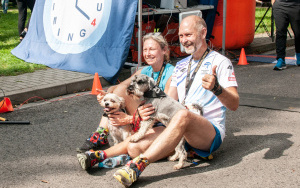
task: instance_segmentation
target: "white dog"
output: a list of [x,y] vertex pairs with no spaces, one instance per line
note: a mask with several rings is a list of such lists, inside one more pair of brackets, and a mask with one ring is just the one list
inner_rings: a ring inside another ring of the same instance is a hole
[[[107,116],[108,114],[112,114],[116,112],[121,111],[125,108],[125,102],[124,98],[120,97],[115,94],[111,93],[107,93],[103,98],[100,103],[101,106],[104,107],[104,116]],[[131,135],[131,131],[132,129],[131,125],[117,126],[112,126],[109,120],[108,127],[110,134],[112,137],[115,145],[123,141],[128,137]]]

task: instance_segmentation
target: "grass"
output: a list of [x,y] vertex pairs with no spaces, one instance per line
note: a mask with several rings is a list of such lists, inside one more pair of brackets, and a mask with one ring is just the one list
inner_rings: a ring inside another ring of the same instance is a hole
[[[12,76],[26,73],[41,69],[46,69],[48,66],[38,64],[28,63],[16,57],[11,54],[11,50],[15,48],[19,44],[18,27],[18,11],[15,6],[10,4],[9,9],[7,14],[3,14],[1,10],[0,15],[0,76]],[[258,26],[259,22],[263,16],[267,8],[263,7],[257,7],[255,15],[255,25]],[[271,8],[265,17],[264,22],[267,27],[269,32],[271,31]],[[255,33],[264,33],[265,31],[262,24]],[[30,10],[28,10],[28,18],[30,15]]]
[[[3,14],[1,10],[0,15],[0,76],[12,76],[26,73],[33,72],[36,70],[42,69],[46,69],[47,67],[48,66],[38,64],[28,63],[18,58],[11,54],[11,50],[15,48],[20,42],[19,43],[18,24],[18,11],[16,7],[12,8],[10,7],[7,14]],[[28,10],[29,15],[27,16],[30,16],[30,10]]]
[[[255,29],[263,17],[267,9],[267,7],[256,7],[255,16]],[[263,21],[266,26],[268,31],[271,32],[271,15],[272,9],[269,9],[269,10],[266,15],[264,19],[263,20]],[[255,32],[256,34],[261,33],[262,33],[266,32],[262,24],[260,24],[260,25],[256,32]],[[275,29],[275,24],[274,27]]]

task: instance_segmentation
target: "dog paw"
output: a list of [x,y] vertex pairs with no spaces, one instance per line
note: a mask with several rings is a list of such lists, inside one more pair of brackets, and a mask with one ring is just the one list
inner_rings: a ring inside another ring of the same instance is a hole
[[173,155],[174,156],[169,156],[168,159],[170,161],[176,161],[178,159],[177,156]]
[[134,143],[139,141],[140,139],[137,137],[133,137],[135,136],[131,137],[130,142],[134,142]]
[[183,167],[183,163],[179,163],[175,165],[174,164],[173,169],[178,170],[182,168]]

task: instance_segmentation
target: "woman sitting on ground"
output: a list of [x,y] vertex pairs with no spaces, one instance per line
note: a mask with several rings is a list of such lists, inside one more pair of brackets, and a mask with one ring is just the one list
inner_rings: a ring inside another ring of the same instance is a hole
[[[144,68],[137,71],[134,75],[144,74],[148,76],[153,78],[157,83],[160,88],[167,93],[171,81],[171,77],[174,67],[174,66],[170,64],[169,49],[168,44],[164,37],[159,33],[147,33],[143,38],[143,56],[146,62],[149,66],[144,67]],[[110,87],[107,91],[109,93],[114,93],[121,97],[125,98],[126,110],[127,114],[122,112],[118,112],[114,114],[109,116],[111,124],[115,126],[120,126],[124,125],[131,124],[133,118],[132,116],[140,104],[140,101],[135,100],[131,97],[126,94],[126,90],[130,83],[131,78],[126,79],[126,80],[115,86]],[[83,152],[87,151],[91,149],[96,150],[102,146],[108,144],[107,136],[109,135],[107,127],[108,122],[108,118],[102,116],[99,126],[95,132],[93,132],[80,148],[77,149],[78,152]],[[106,93],[107,92],[101,91],[101,93],[96,97],[100,104],[100,102]]]

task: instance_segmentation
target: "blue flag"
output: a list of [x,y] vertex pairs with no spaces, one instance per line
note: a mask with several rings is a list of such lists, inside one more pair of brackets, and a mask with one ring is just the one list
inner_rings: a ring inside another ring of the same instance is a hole
[[15,56],[27,62],[46,65],[53,68],[75,71],[93,74],[97,72],[107,80],[112,83],[116,82],[118,75],[126,60],[129,50],[136,14],[138,0],[44,0],[37,0],[32,14],[29,29],[27,34],[23,41],[14,49],[10,52]]

